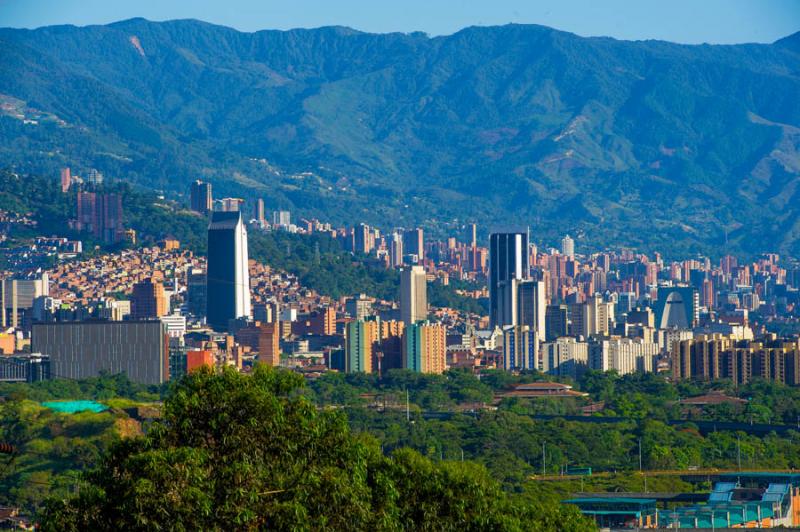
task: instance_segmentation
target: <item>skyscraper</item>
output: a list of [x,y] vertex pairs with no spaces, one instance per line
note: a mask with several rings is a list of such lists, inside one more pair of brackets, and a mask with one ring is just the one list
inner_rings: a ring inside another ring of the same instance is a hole
[[212,184],[198,180],[191,184],[190,193],[190,209],[201,214],[206,214],[212,210],[213,201],[212,194]]
[[262,198],[258,198],[254,204],[254,209],[253,216],[256,221],[262,226],[265,222],[265,213],[264,202]]
[[409,255],[416,255],[417,261],[421,263],[424,258],[424,234],[422,228],[418,228],[406,231],[405,230],[403,237],[403,244],[404,252]]
[[517,287],[517,313],[515,325],[527,326],[533,331],[540,342],[544,342],[546,338],[546,326],[545,322],[546,312],[546,303],[544,282],[531,280],[516,281]]
[[402,235],[396,232],[391,234],[390,247],[390,262],[392,267],[398,267],[403,265],[403,242]]
[[427,315],[427,291],[426,276],[423,266],[409,266],[401,269],[400,296],[400,310],[401,318],[406,326],[414,324],[418,321],[426,319]]
[[216,330],[221,331],[227,330],[229,320],[251,316],[251,305],[248,260],[247,232],[239,211],[227,212],[217,211],[212,213],[211,222],[208,229],[207,305],[207,320],[209,325]]
[[574,241],[568,234],[561,240],[561,248],[562,254],[570,258],[574,258]]
[[508,233],[494,233],[490,235],[490,265],[489,280],[490,302],[490,320],[492,326],[514,325],[516,290],[514,280],[529,279],[528,248],[528,238],[526,233],[520,232],[510,232]]
[[403,367],[417,372],[442,374],[446,368],[446,330],[443,325],[422,323],[418,323],[404,328],[402,342],[402,351]]
[[354,321],[346,324],[345,331],[345,371],[349,373],[358,372],[371,373],[373,370],[372,364],[373,352],[373,342],[377,340],[379,323],[376,321],[367,322],[363,321]]

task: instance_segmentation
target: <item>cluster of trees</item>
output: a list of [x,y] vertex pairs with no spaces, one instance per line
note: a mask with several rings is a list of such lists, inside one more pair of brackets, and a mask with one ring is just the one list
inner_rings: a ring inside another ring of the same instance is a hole
[[[691,422],[696,419],[727,421],[743,420],[766,421],[759,413],[793,422],[796,408],[800,408],[800,390],[762,381],[734,389],[727,383],[670,383],[664,376],[652,374],[619,376],[615,373],[588,372],[573,386],[590,394],[587,398],[530,399],[508,398],[496,402],[496,410],[472,411],[463,407],[475,402],[491,403],[493,395],[518,383],[546,378],[534,373],[515,375],[500,371],[485,372],[480,379],[465,371],[450,371],[442,375],[421,375],[395,369],[384,376],[328,374],[310,384],[309,391],[320,405],[346,406],[352,428],[372,434],[388,449],[410,447],[431,458],[467,458],[483,463],[498,480],[515,489],[521,489],[527,476],[539,473],[557,474],[573,467],[592,467],[597,471],[629,471],[638,469],[640,448],[643,467],[650,470],[683,469],[691,466],[729,468],[800,468],[800,431],[781,435],[773,433],[763,437],[740,432],[702,432]],[[680,398],[703,394],[713,389],[748,399],[741,405],[723,405],[700,410],[686,410],[677,403]],[[604,408],[593,415],[598,423],[536,418],[539,414],[576,415],[590,402],[603,402]],[[405,399],[408,390],[411,423],[406,421]],[[667,420],[685,420],[677,425],[667,424]],[[622,417],[625,421],[603,420],[611,417]]]
[[302,392],[303,379],[295,373],[257,366],[252,375],[243,375],[229,368],[217,373],[205,369],[186,377],[172,389],[164,405],[164,421],[153,424],[145,436],[118,441],[105,453],[98,466],[86,475],[78,495],[50,500],[41,516],[43,530],[193,529],[368,530],[586,530],[593,526],[574,509],[561,506],[553,499],[542,499],[509,493],[478,464],[458,461],[431,460],[412,450],[399,448],[390,453],[382,453],[378,441],[363,432],[352,433],[342,412],[320,411]]

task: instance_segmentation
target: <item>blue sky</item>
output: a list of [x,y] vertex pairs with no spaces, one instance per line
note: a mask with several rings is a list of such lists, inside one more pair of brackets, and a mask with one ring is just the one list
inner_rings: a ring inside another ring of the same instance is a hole
[[661,39],[687,43],[770,42],[800,30],[800,0],[453,0],[93,0],[0,0],[0,26],[34,27],[57,24],[100,24],[139,16],[154,20],[195,18],[248,31],[331,25],[344,25],[371,32],[424,31],[432,35],[449,34],[469,25],[495,25],[509,23],[537,23],[587,36],[610,36],[623,39]]

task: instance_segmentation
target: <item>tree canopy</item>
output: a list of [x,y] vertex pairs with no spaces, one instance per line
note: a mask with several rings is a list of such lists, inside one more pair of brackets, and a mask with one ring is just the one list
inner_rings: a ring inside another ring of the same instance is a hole
[[399,449],[386,457],[373,437],[349,431],[346,417],[337,410],[318,409],[300,390],[304,382],[299,375],[258,365],[250,376],[228,369],[218,373],[208,369],[188,375],[172,390],[165,403],[163,420],[152,425],[144,436],[122,440],[112,446],[95,469],[85,475],[83,488],[73,497],[49,502],[42,516],[42,530],[186,530],[191,529],[372,530],[584,530],[593,526],[574,510],[549,502],[536,502],[505,492],[481,465],[468,462],[433,461],[409,449]]

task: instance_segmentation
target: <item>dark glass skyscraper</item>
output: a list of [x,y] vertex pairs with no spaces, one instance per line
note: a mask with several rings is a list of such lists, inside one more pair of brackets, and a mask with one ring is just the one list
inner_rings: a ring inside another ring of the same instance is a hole
[[528,236],[526,232],[510,232],[506,233],[491,233],[490,238],[490,264],[489,268],[490,318],[492,327],[497,326],[514,325],[513,314],[516,308],[516,284],[513,280],[529,279]]
[[251,307],[248,262],[247,233],[239,211],[228,212],[214,211],[208,230],[207,290],[207,322],[216,331],[227,331],[229,320],[241,317],[250,317]]

